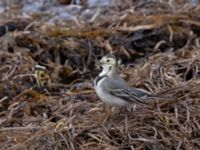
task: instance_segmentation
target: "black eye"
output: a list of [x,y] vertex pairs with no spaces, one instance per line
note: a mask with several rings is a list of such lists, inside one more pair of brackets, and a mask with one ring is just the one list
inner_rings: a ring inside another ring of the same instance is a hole
[[109,58],[107,61],[106,59],[106,62],[110,62]]

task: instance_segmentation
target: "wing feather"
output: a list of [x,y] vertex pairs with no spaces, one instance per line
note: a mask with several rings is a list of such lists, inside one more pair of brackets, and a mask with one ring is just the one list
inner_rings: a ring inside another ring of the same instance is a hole
[[118,79],[108,78],[110,77],[106,78],[103,86],[105,87],[107,92],[108,92],[114,96],[119,97],[126,100],[130,102],[138,102],[144,104],[145,104],[145,100],[143,99],[142,98],[142,97],[150,95],[149,94],[149,93],[142,90],[136,88],[132,88],[129,86],[128,86],[126,82],[122,79],[121,78],[117,80]]

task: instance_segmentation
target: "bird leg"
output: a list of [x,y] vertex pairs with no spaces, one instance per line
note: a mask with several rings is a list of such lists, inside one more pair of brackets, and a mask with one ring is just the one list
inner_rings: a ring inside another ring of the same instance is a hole
[[103,105],[103,111],[105,114],[102,120],[101,119],[101,124],[103,124],[108,120],[111,115],[111,110],[110,106],[106,105]]

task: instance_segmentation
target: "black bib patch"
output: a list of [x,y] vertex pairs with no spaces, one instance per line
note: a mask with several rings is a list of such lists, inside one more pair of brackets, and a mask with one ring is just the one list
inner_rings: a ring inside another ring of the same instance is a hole
[[104,76],[97,76],[96,80],[95,81],[95,86],[97,86],[98,82],[102,79],[109,76],[105,75],[102,75]]

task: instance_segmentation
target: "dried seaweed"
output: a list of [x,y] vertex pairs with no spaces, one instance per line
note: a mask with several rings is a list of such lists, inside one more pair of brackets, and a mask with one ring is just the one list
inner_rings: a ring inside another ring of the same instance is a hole
[[[90,19],[83,19],[84,17],[66,21],[61,20],[55,25],[50,25],[43,20],[43,16],[36,14],[29,18],[6,19],[1,22],[0,31],[0,136],[0,149],[16,150],[27,149],[78,150],[89,149],[93,150],[108,149],[113,150],[170,149],[200,150],[200,100],[200,51],[200,30],[199,5],[194,6],[180,1],[169,2],[159,1],[134,1],[122,6],[102,8],[92,8],[97,10]],[[96,95],[93,88],[93,80],[99,72],[95,65],[99,58],[108,53],[113,53],[120,58],[122,63],[120,67],[122,75],[133,86],[143,88],[159,96],[169,96],[177,99],[176,101],[166,100],[151,100],[147,106],[137,104],[134,111],[130,112],[116,108],[112,108],[112,116],[103,124],[100,124],[105,114],[102,103]],[[69,1],[59,1],[62,5],[69,4]],[[81,5],[87,5],[83,1]]]

